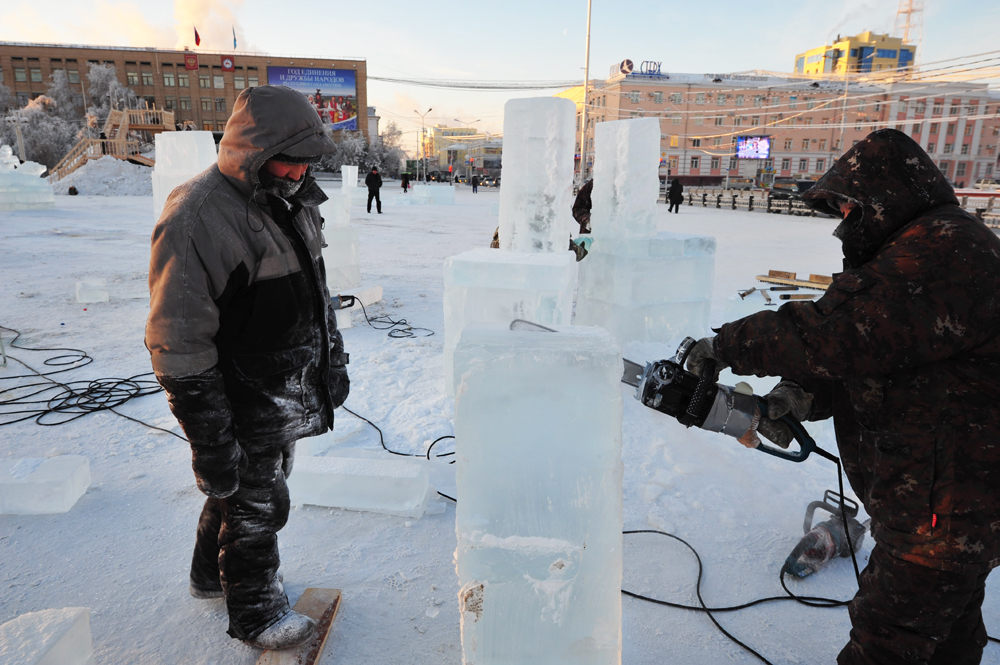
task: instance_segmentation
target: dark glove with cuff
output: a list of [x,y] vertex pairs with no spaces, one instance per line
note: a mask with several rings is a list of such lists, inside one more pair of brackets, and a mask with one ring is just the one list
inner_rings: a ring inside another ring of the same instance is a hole
[[714,381],[718,381],[720,372],[730,366],[716,356],[714,347],[715,337],[706,337],[697,342],[688,354],[686,363],[688,371],[700,378],[704,372],[704,368],[707,360],[714,360],[716,364],[715,371]]
[[782,448],[788,448],[794,436],[790,428],[778,419],[789,414],[797,420],[803,422],[807,420],[810,414],[814,398],[797,384],[790,381],[781,381],[774,389],[765,396],[768,406],[767,413],[762,415],[757,431],[766,438]]

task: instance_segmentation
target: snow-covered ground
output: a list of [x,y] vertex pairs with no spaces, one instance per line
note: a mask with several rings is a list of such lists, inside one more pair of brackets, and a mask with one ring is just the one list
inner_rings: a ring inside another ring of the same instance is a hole
[[[28,611],[71,606],[89,606],[98,664],[252,664],[258,653],[227,636],[224,603],[189,597],[186,576],[202,497],[194,486],[186,443],[104,411],[56,428],[26,422],[0,428],[0,455],[19,458],[82,453],[90,458],[94,485],[67,515],[0,518],[0,624]],[[706,568],[702,594],[709,605],[724,606],[781,594],[777,570],[800,537],[804,507],[838,485],[833,464],[815,456],[799,466],[746,450],[730,438],[685,428],[637,404],[626,385],[624,438],[626,529],[667,529],[697,547]],[[0,325],[20,329],[22,345],[86,349],[95,362],[60,379],[126,377],[150,371],[143,335],[149,235],[153,225],[151,196],[101,197],[58,197],[56,210],[0,213]],[[310,507],[294,509],[280,537],[284,579],[292,603],[308,585],[343,588],[345,600],[323,663],[461,663],[454,551],[454,506],[444,512],[415,520]],[[477,195],[462,187],[455,206],[394,206],[388,195],[382,216],[353,207],[354,224],[360,227],[364,281],[385,286],[385,300],[371,314],[386,314],[435,331],[429,338],[393,339],[367,326],[359,314],[343,336],[351,358],[352,392],[346,406],[378,423],[393,449],[419,454],[438,436],[452,433],[453,402],[442,393],[442,263],[447,256],[489,243],[497,222],[492,211],[499,191],[484,189]],[[660,229],[711,235],[718,239],[711,323],[722,323],[726,297],[756,284],[754,276],[770,269],[829,274],[840,269],[839,242],[830,236],[835,221],[686,207],[672,216],[660,205]],[[760,662],[721,635],[705,616],[625,598],[623,663],[753,663]],[[775,663],[831,663],[847,637],[849,622],[846,609],[814,609],[778,602],[717,618],[733,633]],[[626,536],[624,588],[668,600],[695,605],[696,560],[677,542],[655,535]],[[808,581],[789,584],[803,594],[849,599],[856,587],[850,561],[840,558]],[[179,432],[161,393],[127,403],[120,412]],[[85,276],[107,278],[112,301],[82,306],[74,300],[74,283]],[[337,430],[358,431],[341,445],[379,450],[376,432],[339,410]],[[625,356],[639,362],[673,355],[673,344],[632,344]],[[1000,635],[1000,594],[994,577],[985,606],[987,628]],[[51,354],[12,349],[11,354],[37,367]],[[811,426],[821,446],[834,449],[828,428]],[[1,378],[24,372],[15,362],[0,370],[0,389],[11,383]],[[983,663],[1000,663],[1000,647],[990,645]],[[863,566],[872,545],[868,540],[859,555]],[[450,450],[447,440],[434,450]]]
[[70,186],[76,186],[79,195],[96,196],[152,196],[152,168],[132,163],[109,156],[90,161],[53,185],[56,195],[66,195]]

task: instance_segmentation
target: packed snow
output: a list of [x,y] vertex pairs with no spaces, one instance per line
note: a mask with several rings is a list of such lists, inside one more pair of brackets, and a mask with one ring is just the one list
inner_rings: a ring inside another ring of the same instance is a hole
[[[0,625],[30,611],[89,606],[96,663],[253,664],[259,653],[227,636],[224,603],[189,596],[187,576],[202,497],[195,486],[186,442],[105,411],[53,428],[27,421],[0,428],[3,459],[80,455],[89,457],[92,485],[67,514],[0,517]],[[685,539],[698,549],[705,567],[702,594],[709,605],[722,606],[783,594],[777,579],[781,563],[801,537],[805,506],[838,485],[834,465],[816,455],[798,466],[745,449],[730,437],[684,427],[640,405],[623,384],[624,528],[663,530]],[[21,330],[21,346],[84,348],[95,360],[87,367],[54,376],[61,381],[131,376],[151,371],[143,340],[152,199],[150,195],[57,197],[56,209],[0,213],[0,325]],[[461,663],[454,505],[447,501],[445,511],[418,519],[308,506],[295,508],[280,536],[284,585],[293,603],[308,585],[343,589],[344,600],[322,663]],[[368,316],[387,315],[435,331],[433,336],[395,339],[367,325],[359,311],[345,334],[353,390],[345,406],[377,423],[392,449],[422,455],[436,438],[453,433],[454,403],[443,391],[443,265],[446,258],[489,243],[496,225],[497,190],[458,188],[455,205],[385,205],[381,216],[354,205],[352,224],[360,230],[362,280],[384,286],[383,304],[368,308]],[[687,207],[674,216],[657,206],[658,230],[715,237],[717,244],[710,323],[721,324],[729,299],[769,269],[828,275],[840,269],[839,241],[830,236],[835,220]],[[758,663],[757,659],[724,637],[703,614],[668,608],[625,597],[623,601],[623,663]],[[727,629],[776,664],[832,663],[850,631],[846,609],[811,609],[789,601],[716,616]],[[624,536],[624,589],[676,602],[695,604],[696,559],[679,542],[654,534]],[[849,599],[856,587],[850,561],[839,558],[806,581],[788,581],[793,590],[810,595]],[[376,456],[380,440],[373,429],[340,409],[331,450]],[[129,402],[118,412],[179,433],[161,392]],[[665,343],[627,343],[626,358],[639,362],[673,356],[678,339]],[[77,304],[74,284],[86,278],[106,279],[109,302]],[[454,497],[454,476],[447,457],[426,462],[435,488]],[[983,609],[987,628],[1000,635],[1000,595],[993,577]],[[11,333],[1,330],[9,354],[38,368],[55,353],[10,349]],[[821,447],[835,450],[829,426],[809,424]],[[509,460],[508,474],[533,461],[529,453]],[[28,373],[13,360],[0,373],[1,378]],[[1000,647],[989,645],[983,663],[1000,664]],[[858,558],[863,566],[873,545],[867,538]],[[451,440],[436,444],[434,453],[452,451]]]
[[108,197],[113,196],[125,196],[148,197],[152,195],[152,168],[136,164],[108,156],[89,161],[69,175],[52,184],[57,195],[67,195],[70,187],[76,187],[79,195]]

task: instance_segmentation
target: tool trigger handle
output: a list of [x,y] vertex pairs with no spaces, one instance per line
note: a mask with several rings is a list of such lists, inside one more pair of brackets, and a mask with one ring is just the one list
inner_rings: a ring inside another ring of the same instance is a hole
[[[791,415],[787,414],[777,420],[788,426],[792,433],[795,440],[799,445],[799,451],[784,450],[761,442],[756,449],[760,451],[779,458],[798,463],[807,459],[812,452],[816,450],[816,445],[815,441],[801,423]],[[758,395],[758,405],[761,411],[761,417],[766,417],[768,406],[766,400]]]

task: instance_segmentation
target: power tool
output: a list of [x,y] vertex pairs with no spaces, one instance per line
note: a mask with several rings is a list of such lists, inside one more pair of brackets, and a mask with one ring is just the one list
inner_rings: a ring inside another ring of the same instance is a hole
[[[803,526],[804,536],[786,559],[781,571],[802,578],[809,576],[836,556],[847,558],[859,550],[870,520],[862,523],[856,519],[859,507],[856,502],[832,490],[826,490],[823,501],[813,501],[807,508]],[[812,525],[816,508],[829,512],[832,518],[816,525]]]

